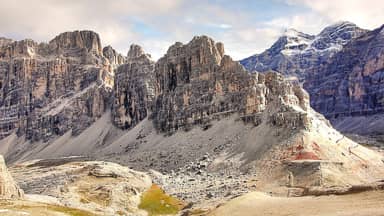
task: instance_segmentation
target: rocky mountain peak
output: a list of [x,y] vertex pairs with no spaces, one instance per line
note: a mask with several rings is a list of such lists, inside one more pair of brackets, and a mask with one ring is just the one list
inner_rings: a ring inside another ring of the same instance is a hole
[[108,59],[110,64],[115,65],[119,65],[124,63],[125,59],[124,57],[115,50],[114,50],[110,45],[103,48],[103,56]]
[[162,58],[166,58],[170,56],[177,56],[181,58],[185,58],[188,56],[193,59],[196,58],[196,62],[200,64],[209,63],[213,63],[219,65],[224,55],[224,46],[221,42],[215,43],[215,41],[207,36],[204,35],[200,36],[194,36],[192,40],[188,43],[184,45],[183,43],[177,42],[171,46],[169,48],[166,55]]
[[135,58],[139,57],[143,55],[145,55],[145,53],[142,47],[136,44],[132,44],[130,47],[129,51],[128,52],[127,56],[130,60],[130,58]]
[[8,38],[2,37],[0,37],[0,47],[4,46],[11,43],[13,40]]
[[113,106],[112,118],[115,125],[123,129],[128,129],[134,127],[142,120],[148,116],[151,111],[152,103],[155,96],[155,82],[154,71],[155,63],[151,58],[149,54],[145,54],[143,48],[136,44],[132,44],[128,53],[127,60],[125,63],[117,68],[114,79],[114,94],[115,96]]
[[302,82],[308,72],[312,71],[312,69],[327,62],[334,54],[340,51],[344,45],[353,39],[358,37],[366,31],[349,22],[341,22],[328,26],[317,35],[314,36],[300,32],[294,29],[287,29],[271,47],[262,53],[254,55],[240,61],[241,64],[247,69],[251,71],[267,72],[268,70],[272,70],[280,72],[286,75],[292,80]]
[[[265,110],[267,105],[271,103],[278,103],[276,107],[290,106],[294,104],[301,104],[305,107],[308,105],[308,101],[304,102],[305,97],[297,97],[294,92],[291,86],[284,80],[282,76],[272,72],[265,75],[260,74],[250,75],[238,62],[234,61],[228,56],[223,55],[224,51],[223,46],[206,36],[196,36],[189,43],[185,44],[177,43],[170,47],[166,55],[159,60],[156,65],[155,72],[157,79],[157,98],[153,116],[155,127],[160,131],[172,132],[180,128],[187,129],[195,125],[203,125],[208,124],[213,118],[217,118],[223,113],[238,113],[241,115],[249,115],[251,119]],[[302,118],[298,117],[295,121],[302,127],[306,124]],[[291,100],[287,100],[287,98],[295,98]],[[277,101],[283,101],[281,104]]]
[[282,36],[293,38],[303,38],[309,40],[313,39],[315,37],[312,35],[306,34],[297,30],[293,28],[287,28],[289,29],[285,29]]
[[24,196],[24,192],[17,185],[8,170],[5,163],[4,159],[2,155],[0,155],[0,199],[14,199],[21,198]]
[[380,34],[383,34],[384,36],[384,26],[383,24],[380,28]]
[[313,47],[319,50],[322,50],[331,48],[335,49],[340,50],[342,46],[349,42],[351,39],[356,38],[366,32],[366,30],[359,28],[356,24],[349,22],[348,22],[342,21],[344,22],[339,22],[329,26],[322,30],[316,37],[312,44]]
[[21,57],[34,57],[38,52],[38,43],[30,39],[23,39],[25,40],[17,41],[7,41],[2,45],[4,46],[0,46],[0,58],[8,58],[20,56]]
[[357,25],[351,22],[347,21],[339,21],[324,28],[319,34],[320,35],[332,33],[340,31],[349,31],[355,29],[360,29]]
[[50,47],[54,50],[75,49],[85,49],[89,52],[91,52],[98,55],[102,55],[102,49],[99,35],[96,33],[92,31],[84,30],[85,31],[80,31],[66,32],[62,33],[57,36],[52,40],[49,43]]

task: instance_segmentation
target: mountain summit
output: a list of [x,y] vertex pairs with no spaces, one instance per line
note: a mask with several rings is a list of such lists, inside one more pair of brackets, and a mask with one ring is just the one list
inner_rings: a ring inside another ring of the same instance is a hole
[[313,68],[324,64],[337,52],[341,50],[344,45],[348,43],[351,39],[356,38],[361,35],[366,31],[349,22],[340,22],[327,27],[316,36],[308,35],[292,29],[286,30],[280,38],[268,49],[261,54],[257,54],[242,60],[240,62],[244,67],[250,71],[255,71],[264,72],[270,70],[281,72],[289,78],[294,80],[303,81],[307,75]]

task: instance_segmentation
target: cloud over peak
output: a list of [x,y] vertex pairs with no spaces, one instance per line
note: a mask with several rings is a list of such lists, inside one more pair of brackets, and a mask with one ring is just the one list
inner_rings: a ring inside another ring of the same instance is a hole
[[268,48],[285,29],[291,27],[312,34],[319,33],[322,28],[339,20],[348,20],[366,28],[373,28],[380,25],[384,17],[384,5],[378,0],[342,0],[338,1],[324,0],[262,0],[258,1],[246,0],[235,1],[227,0],[198,0],[194,1],[178,0],[116,0],[112,1],[100,0],[38,0],[34,1],[26,0],[0,0],[0,22],[1,36],[17,39],[30,38],[40,41],[48,41],[61,32],[87,29],[92,30],[100,34],[103,45],[111,45],[121,53],[126,53],[131,43],[141,44],[147,52],[151,53],[156,58],[161,57],[170,45],[177,41],[187,42],[195,35],[205,34],[210,36],[226,45],[226,52],[236,59],[240,59]]

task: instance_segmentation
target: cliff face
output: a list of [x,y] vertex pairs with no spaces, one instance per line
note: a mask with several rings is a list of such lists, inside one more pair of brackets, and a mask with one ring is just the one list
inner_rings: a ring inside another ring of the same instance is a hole
[[137,45],[131,45],[130,49],[128,53],[126,63],[122,65],[116,70],[114,90],[114,102],[112,112],[114,124],[120,128],[127,129],[132,127],[148,116],[151,110],[155,96],[155,87],[154,70],[155,62],[151,60],[150,56],[143,51],[142,48]]
[[318,34],[316,35],[310,35],[291,29],[286,30],[282,36],[267,50],[260,54],[254,55],[240,61],[241,64],[250,71],[255,71],[264,72],[270,70],[278,71],[292,80],[303,82],[308,74],[318,67],[327,63],[330,58],[342,49],[343,46],[353,39],[356,38],[366,32],[366,31],[349,22],[341,22],[327,27]]
[[95,55],[102,56],[102,49],[100,39],[97,33],[90,31],[76,31],[72,32],[66,32],[59,35],[49,42],[49,47],[52,51],[60,53],[61,52],[65,52],[69,50],[78,51],[85,51],[86,53],[90,53]]
[[[246,118],[250,118],[256,123],[261,120],[254,114],[259,114],[272,102],[276,103],[277,109],[284,109],[286,105],[299,107],[306,111],[308,107],[308,98],[305,92],[301,89],[293,86],[284,80],[282,76],[275,73],[259,74],[260,73],[250,74],[238,63],[234,61],[228,56],[224,56],[224,49],[222,43],[216,43],[207,36],[195,37],[192,41],[185,45],[178,43],[170,47],[166,55],[157,62],[155,68],[157,87],[156,91],[157,97],[153,113],[154,126],[161,131],[171,132],[183,128],[187,130],[196,124],[209,128],[209,122],[214,119],[219,119],[227,114],[237,113]],[[298,123],[304,126],[305,118],[298,113],[297,119]]]
[[319,68],[309,76],[304,84],[311,96],[311,106],[331,119],[334,120],[339,117],[352,116],[363,116],[383,113],[384,107],[384,94],[382,90],[384,86],[384,26],[369,32],[353,40],[331,59],[329,63]]
[[88,31],[76,31],[61,34],[47,44],[43,43],[39,44],[31,40],[24,40],[7,43],[0,48],[0,137],[4,137],[16,131],[19,136],[25,135],[27,139],[36,140],[46,140],[53,136],[61,135],[70,130],[75,134],[79,133],[103,113],[107,106],[106,102],[110,93],[104,89],[105,83],[113,81],[113,69],[112,65],[121,63],[118,61],[110,62],[103,55],[99,37],[96,33]]
[[262,53],[240,61],[247,69],[264,72],[270,69],[276,70],[290,79],[303,83],[303,87],[310,95],[312,108],[326,116],[337,128],[343,132],[363,134],[381,134],[384,126],[380,121],[384,109],[383,104],[384,96],[381,90],[383,88],[384,40],[383,26],[373,31],[364,30],[351,23],[343,22],[327,27],[315,37],[291,30],[287,32],[269,49]]

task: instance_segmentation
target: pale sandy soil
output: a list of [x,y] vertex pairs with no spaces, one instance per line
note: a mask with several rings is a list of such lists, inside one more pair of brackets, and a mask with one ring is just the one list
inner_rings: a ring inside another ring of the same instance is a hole
[[77,209],[66,207],[35,202],[22,200],[8,201],[0,200],[0,216],[76,216],[92,216],[95,215],[89,212]]
[[370,191],[372,192],[367,192],[338,196],[334,195],[314,197],[293,197],[289,198],[283,197],[273,197],[257,192],[253,192],[234,199],[215,210],[208,215],[213,216],[293,216],[380,216],[384,215],[384,191]]

